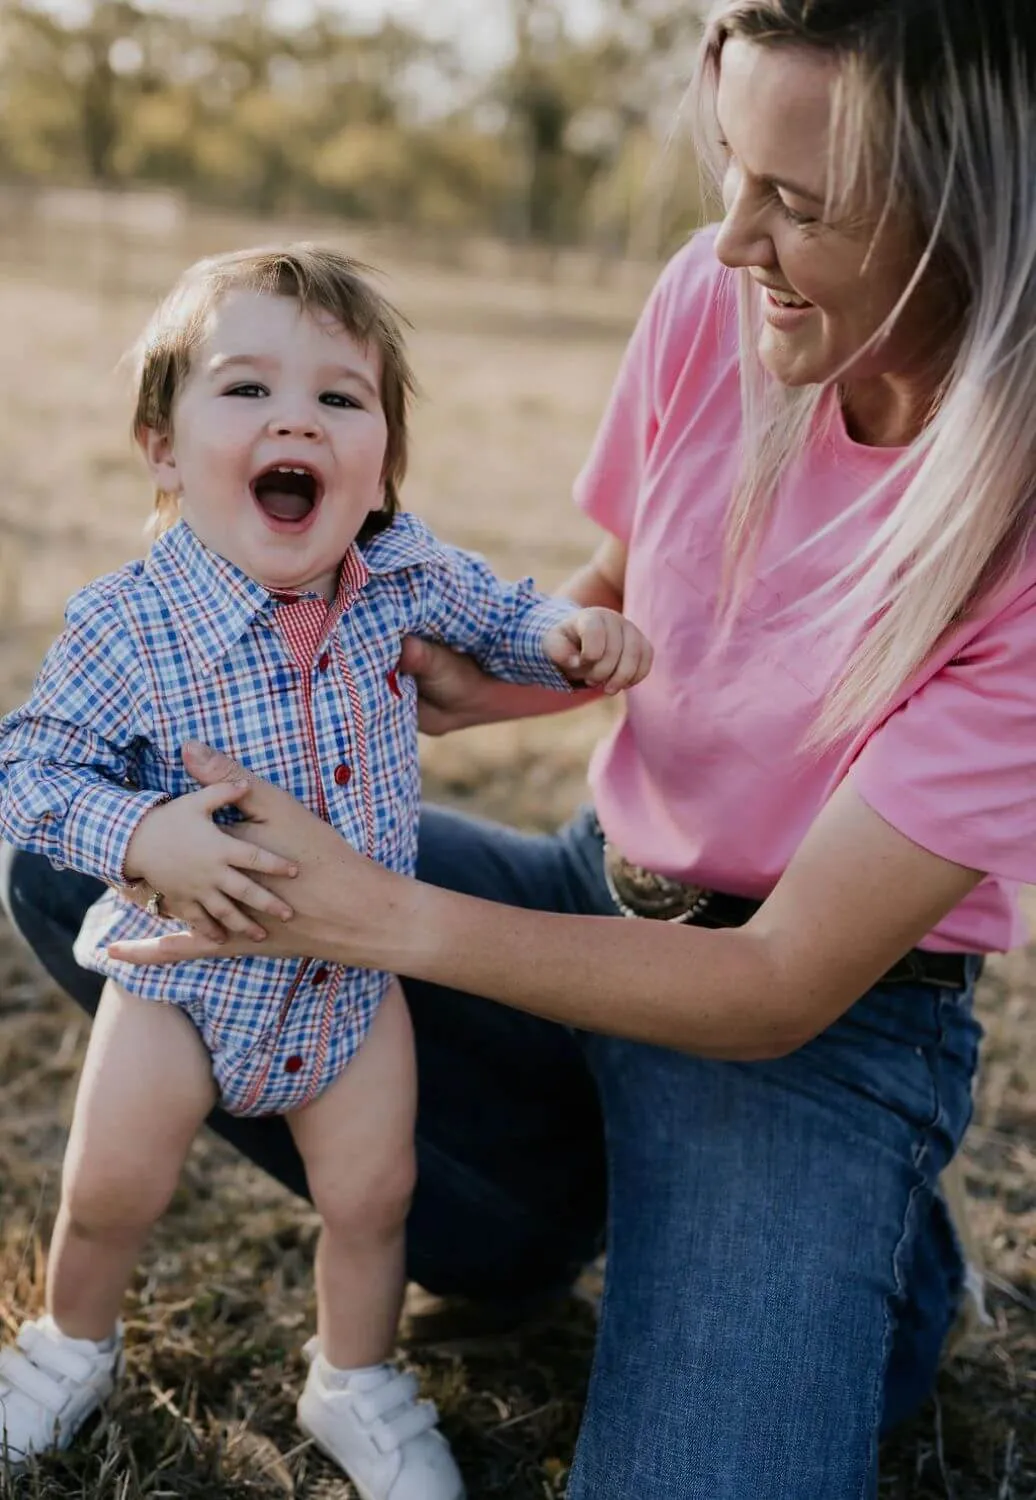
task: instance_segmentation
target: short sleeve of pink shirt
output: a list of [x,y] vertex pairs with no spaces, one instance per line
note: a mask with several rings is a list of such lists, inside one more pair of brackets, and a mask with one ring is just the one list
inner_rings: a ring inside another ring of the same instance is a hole
[[[1016,898],[1018,883],[1036,883],[1036,561],[986,611],[951,640],[878,727],[817,753],[803,742],[851,645],[810,624],[824,612],[813,592],[851,558],[898,497],[889,484],[861,511],[849,507],[886,475],[899,453],[854,444],[833,405],[780,488],[744,609],[721,660],[710,649],[720,583],[725,515],[738,471],[741,429],[736,304],[732,279],[714,257],[712,231],[703,231],[666,267],[634,331],[594,445],[574,490],[578,506],[628,547],[625,609],[656,647],[653,673],[626,697],[625,715],[593,757],[590,782],[605,834],[630,858],[661,873],[733,893],[763,898],[776,882],[831,793],[847,776],[872,809],[913,841],[941,856],[989,874],[927,938],[925,946],[946,950],[996,951],[1025,940]],[[832,516],[849,518],[816,540]]]

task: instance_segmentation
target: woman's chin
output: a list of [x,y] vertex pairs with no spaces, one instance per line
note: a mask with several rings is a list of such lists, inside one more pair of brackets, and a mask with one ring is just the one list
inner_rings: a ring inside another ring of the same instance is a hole
[[837,373],[830,360],[823,358],[816,349],[795,338],[778,334],[764,327],[758,346],[758,356],[763,367],[772,378],[785,387],[794,388],[827,383]]

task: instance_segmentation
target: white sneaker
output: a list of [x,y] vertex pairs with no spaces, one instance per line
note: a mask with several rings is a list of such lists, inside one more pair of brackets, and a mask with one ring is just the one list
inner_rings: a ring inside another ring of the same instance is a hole
[[360,1371],[335,1371],[318,1351],[313,1357],[306,1384],[297,1406],[300,1427],[324,1454],[336,1462],[350,1478],[362,1500],[465,1500],[464,1484],[448,1444],[437,1427],[438,1415],[433,1402],[416,1400],[418,1388],[416,1378],[386,1365]]
[[48,1315],[21,1325],[15,1345],[0,1351],[0,1462],[15,1470],[22,1467],[29,1456],[54,1452],[68,1447],[82,1423],[110,1396],[122,1367],[122,1330],[120,1324],[110,1346],[65,1336]]

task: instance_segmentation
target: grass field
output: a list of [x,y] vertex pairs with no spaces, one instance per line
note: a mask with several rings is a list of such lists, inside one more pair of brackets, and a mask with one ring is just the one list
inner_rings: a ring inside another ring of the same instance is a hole
[[[297,1438],[292,1405],[302,1369],[299,1351],[312,1323],[310,1264],[316,1226],[311,1212],[205,1136],[193,1150],[179,1193],[134,1281],[128,1307],[129,1375],[112,1416],[66,1461],[49,1463],[14,1485],[0,1477],[0,1500],[16,1495],[97,1500],[347,1497],[351,1490]],[[140,551],[149,496],[126,436],[127,397],[113,369],[159,291],[186,255],[257,239],[255,229],[207,220],[166,242],[99,240],[72,226],[37,239],[24,222],[0,237],[0,455],[0,711],[21,700],[72,588]],[[504,573],[532,572],[547,587],[557,584],[592,545],[591,529],[568,505],[567,493],[590,438],[644,287],[633,277],[598,289],[571,275],[555,286],[396,262],[390,265],[389,290],[414,323],[413,351],[425,392],[415,423],[415,458],[405,499],[449,539],[481,549]],[[1030,1500],[1036,1493],[1036,957],[1036,947],[991,965],[980,999],[987,1037],[976,1121],[965,1151],[975,1228],[993,1274],[992,1325],[946,1365],[937,1401],[883,1455],[884,1500]],[[491,1343],[420,1350],[414,1359],[443,1412],[473,1496],[526,1500],[563,1494],[592,1347],[593,1313],[581,1299],[546,1326]],[[9,1334],[42,1300],[43,1257],[85,1028],[74,1008],[51,988],[0,920],[0,1332]],[[475,732],[425,746],[428,793],[526,826],[552,827],[581,799],[584,762],[607,712],[598,707],[577,715]]]

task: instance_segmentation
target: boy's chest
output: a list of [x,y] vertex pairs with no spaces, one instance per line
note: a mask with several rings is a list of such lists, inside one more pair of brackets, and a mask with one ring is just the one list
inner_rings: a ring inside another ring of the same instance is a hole
[[377,842],[393,803],[417,802],[416,686],[396,673],[404,627],[387,628],[383,618],[374,632],[359,606],[325,634],[302,640],[289,615],[256,623],[217,663],[182,662],[174,672],[152,672],[153,723],[148,745],[141,747],[141,780],[178,794],[192,788],[182,768],[182,745],[196,738],[223,750],[251,770],[285,788],[349,835],[361,828],[360,848]]

